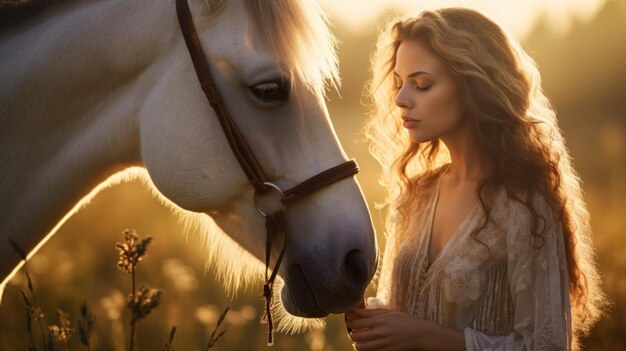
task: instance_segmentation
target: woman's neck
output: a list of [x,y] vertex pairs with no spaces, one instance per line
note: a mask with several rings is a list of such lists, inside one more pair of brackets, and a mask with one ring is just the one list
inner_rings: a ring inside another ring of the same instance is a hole
[[469,123],[465,123],[452,133],[440,139],[445,145],[450,153],[451,163],[446,171],[445,175],[451,183],[462,183],[469,182],[478,183],[485,177],[488,167],[488,163],[473,134]]

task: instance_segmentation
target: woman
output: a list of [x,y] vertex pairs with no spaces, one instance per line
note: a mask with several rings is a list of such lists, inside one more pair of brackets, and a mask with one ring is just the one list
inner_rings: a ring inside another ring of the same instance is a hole
[[367,129],[372,152],[384,169],[383,180],[389,191],[388,203],[392,204],[386,226],[387,243],[376,298],[369,301],[369,309],[357,309],[346,314],[346,322],[357,350],[388,350],[439,349],[462,350],[577,349],[576,337],[587,332],[600,315],[605,299],[599,286],[600,280],[593,259],[588,215],[577,176],[574,171],[553,111],[542,92],[537,67],[517,41],[491,20],[472,9],[451,8],[424,12],[417,17],[394,23],[380,36],[373,64],[374,77],[369,88],[376,105]]

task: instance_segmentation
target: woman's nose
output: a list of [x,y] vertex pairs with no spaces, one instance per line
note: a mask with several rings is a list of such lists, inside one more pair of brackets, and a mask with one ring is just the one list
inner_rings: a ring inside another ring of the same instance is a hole
[[406,109],[409,109],[413,107],[413,103],[409,96],[408,95],[405,87],[402,87],[398,92],[395,99],[395,103],[398,107]]

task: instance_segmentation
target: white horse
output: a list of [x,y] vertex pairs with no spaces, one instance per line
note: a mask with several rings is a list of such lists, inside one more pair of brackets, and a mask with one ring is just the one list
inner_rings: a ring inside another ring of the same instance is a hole
[[[237,288],[243,280],[257,279],[264,256],[265,234],[264,221],[253,206],[253,191],[229,147],[218,122],[199,85],[178,24],[174,0],[73,0],[32,2],[16,9],[4,1],[0,13],[0,276],[5,277],[0,292],[22,263],[7,241],[12,238],[32,255],[61,225],[103,187],[119,179],[139,176],[192,224],[215,223],[228,235],[207,231],[210,258],[221,271],[226,285]],[[309,0],[189,0],[194,22],[219,89],[230,111],[269,177],[286,189],[347,159],[331,126],[324,100],[324,90],[338,81],[334,41],[318,5]],[[358,304],[376,269],[377,249],[369,214],[357,181],[348,177],[287,208],[288,244],[280,275],[285,285],[279,291],[285,309],[292,315],[310,318],[347,311]]]

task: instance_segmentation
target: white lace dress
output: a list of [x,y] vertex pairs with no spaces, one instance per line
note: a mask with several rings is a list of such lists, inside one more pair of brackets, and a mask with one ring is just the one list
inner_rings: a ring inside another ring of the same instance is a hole
[[486,245],[471,238],[472,230],[481,224],[485,217],[481,206],[477,205],[459,227],[442,251],[432,262],[428,262],[428,249],[435,205],[437,200],[440,175],[436,174],[422,185],[409,228],[404,233],[388,237],[376,298],[367,302],[400,311],[464,332],[467,350],[561,350],[571,348],[571,323],[565,250],[560,226],[544,199],[536,199],[535,207],[546,220],[547,227],[543,235],[543,242],[531,239],[531,215],[524,205],[507,197],[504,191],[499,192],[494,201],[489,224],[475,236]]

